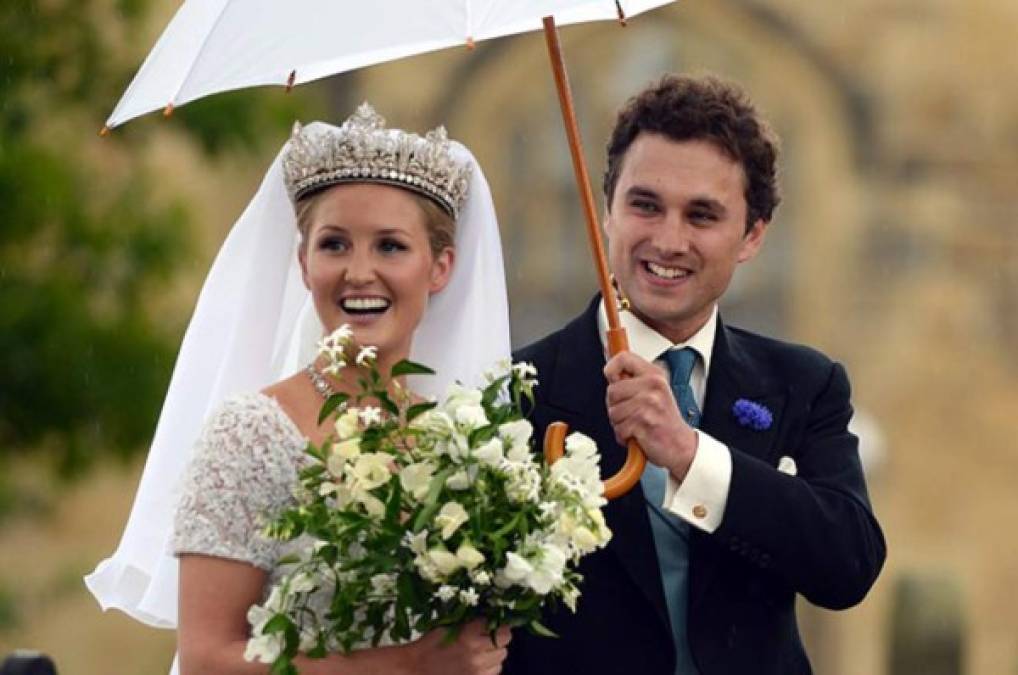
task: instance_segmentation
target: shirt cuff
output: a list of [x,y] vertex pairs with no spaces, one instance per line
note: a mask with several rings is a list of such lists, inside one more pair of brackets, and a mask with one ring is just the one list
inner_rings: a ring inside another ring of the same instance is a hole
[[732,462],[730,450],[722,443],[700,430],[695,430],[698,436],[698,446],[692,462],[684,480],[680,483],[669,473],[663,507],[698,529],[711,533],[719,527],[722,521],[731,482]]

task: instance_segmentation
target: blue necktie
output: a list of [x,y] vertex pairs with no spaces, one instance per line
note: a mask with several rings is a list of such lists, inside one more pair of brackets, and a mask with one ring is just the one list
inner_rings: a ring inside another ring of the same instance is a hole
[[[689,537],[689,525],[680,518],[662,508],[667,480],[666,470],[648,463],[641,479],[648,508],[662,580],[676,651],[676,675],[693,675],[697,673],[689,647],[687,632]],[[699,424],[700,414],[689,380],[698,355],[691,347],[666,351],[661,357],[669,367],[671,387],[680,412],[687,423],[694,427]]]

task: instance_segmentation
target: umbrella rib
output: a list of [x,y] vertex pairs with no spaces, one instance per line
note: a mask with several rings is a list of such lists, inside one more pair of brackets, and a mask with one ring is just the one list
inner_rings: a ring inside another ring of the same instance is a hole
[[[222,19],[226,10],[230,4],[231,0],[225,0],[222,5],[220,10],[209,30],[203,38],[200,47],[195,54],[195,56],[187,71],[177,87],[174,99],[178,96],[193,72],[208,44],[210,37],[215,31]],[[173,104],[176,101],[172,100],[167,103]]]

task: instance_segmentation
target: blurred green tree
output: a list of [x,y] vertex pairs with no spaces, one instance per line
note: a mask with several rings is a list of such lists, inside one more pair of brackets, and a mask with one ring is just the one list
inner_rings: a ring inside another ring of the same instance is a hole
[[257,90],[224,95],[193,104],[170,120],[139,121],[100,141],[94,134],[143,57],[147,46],[132,38],[143,22],[150,0],[5,0],[0,6],[0,214],[0,518],[22,500],[4,468],[15,456],[42,457],[52,464],[54,476],[65,479],[83,475],[96,460],[106,457],[126,458],[144,448],[152,433],[185,317],[152,316],[151,300],[166,289],[191,245],[189,212],[181,199],[153,198],[156,176],[131,154],[162,123],[209,155],[258,150],[263,139],[275,147],[293,119],[316,107],[310,94],[276,97]]

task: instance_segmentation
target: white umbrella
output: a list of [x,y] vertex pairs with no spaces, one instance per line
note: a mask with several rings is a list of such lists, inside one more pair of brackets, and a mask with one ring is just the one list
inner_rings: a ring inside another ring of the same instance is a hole
[[[610,279],[557,32],[556,25],[608,19],[619,20],[674,1],[671,0],[341,0],[186,0],[157,42],[107,122],[102,133],[134,117],[162,108],[168,115],[177,106],[211,94],[259,85],[293,85],[406,56],[544,28],[563,115],[592,252],[607,313],[609,350],[612,355],[629,348],[625,331],[620,325],[615,291]],[[605,495],[611,499],[625,494],[640,479],[646,459],[635,440],[629,440],[626,462],[618,474],[605,482]],[[545,454],[550,464],[562,456],[566,425],[554,422],[545,437]]]
[[109,129],[150,111],[173,108],[211,94],[259,85],[292,85],[407,56],[542,28],[544,16],[554,16],[558,25],[631,16],[673,1],[669,0],[186,0],[161,36],[106,123]]

